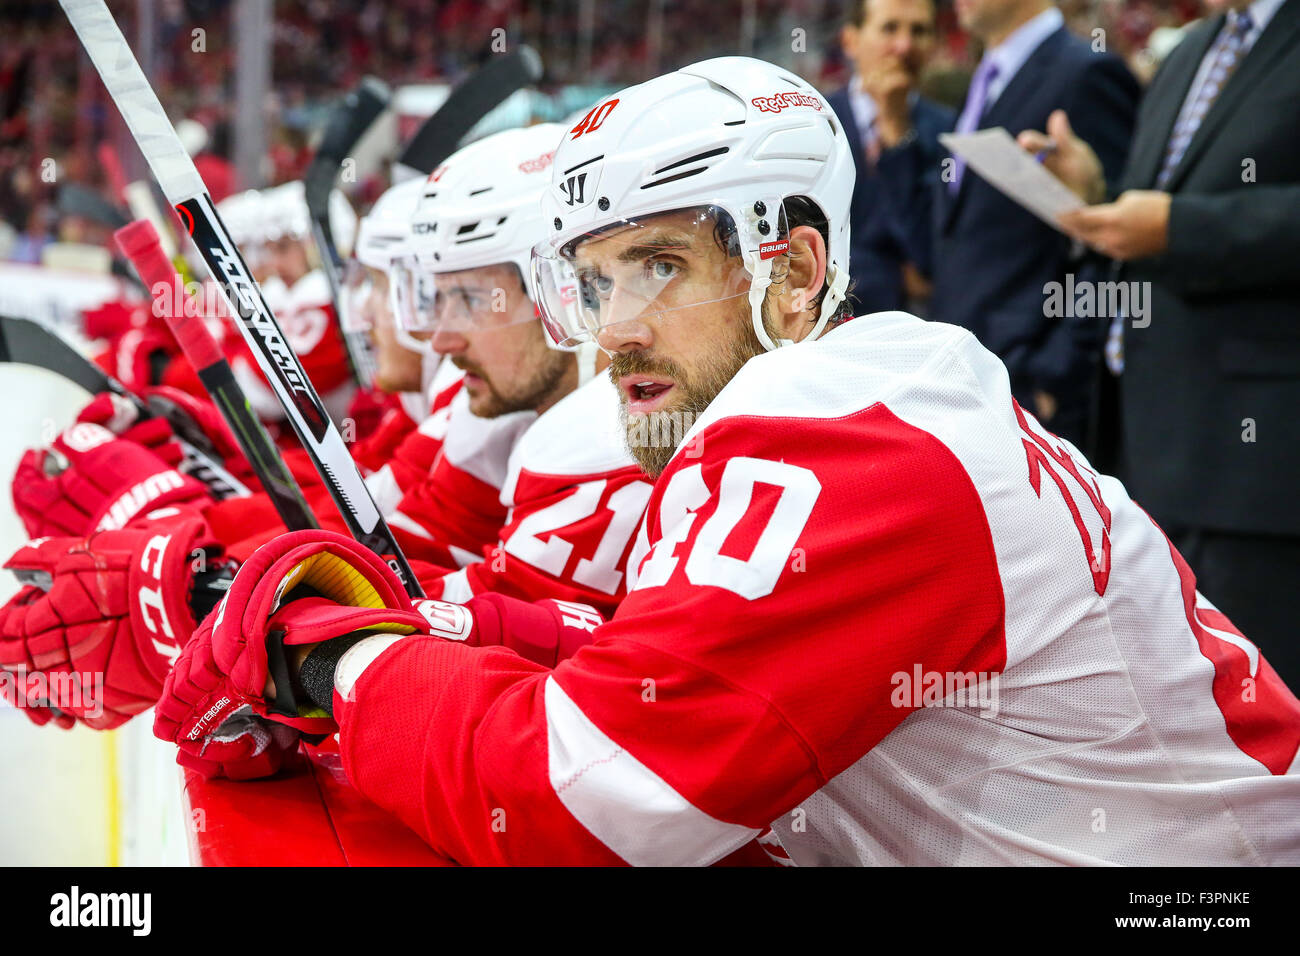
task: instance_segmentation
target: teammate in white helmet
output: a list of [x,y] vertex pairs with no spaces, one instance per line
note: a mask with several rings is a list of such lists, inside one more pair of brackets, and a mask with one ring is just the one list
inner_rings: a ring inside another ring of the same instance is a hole
[[[345,346],[334,311],[328,281],[320,265],[320,256],[311,237],[310,217],[301,180],[262,190],[256,209],[267,272],[285,284],[282,294],[273,288],[274,301],[269,301],[287,338],[335,422],[346,418],[355,393]],[[283,410],[246,347],[234,342],[229,350],[232,368],[252,407],[267,422],[282,420]],[[356,215],[339,190],[332,191],[329,203],[331,225],[341,253],[350,254],[357,225]]]
[[[892,311],[840,321],[851,159],[843,134],[819,93],[786,71],[752,59],[726,58],[700,63],[609,97],[563,136],[544,208],[552,233],[536,254],[541,307],[559,337],[596,341],[609,355],[629,425],[676,412],[699,412],[675,451],[638,456],[659,475],[628,571],[632,590],[592,643],[552,669],[472,644],[479,631],[529,633],[530,618],[473,602],[438,611],[430,628],[409,617],[388,571],[342,538],[265,551],[250,563],[261,580],[235,583],[224,617],[237,620],[314,552],[325,550],[374,585],[387,612],[354,609],[357,632],[379,612],[429,637],[351,636],[299,649],[300,679],[338,724],[344,765],[353,783],[459,862],[708,864],[772,826],[772,851],[795,863],[1258,864],[1300,862],[1300,704],[1247,638],[1198,591],[1188,566],[1125,491],[1013,402],[1004,366],[964,331]],[[195,661],[237,638],[219,622],[194,645]],[[202,707],[177,722],[178,734],[201,733]]]
[[[626,591],[623,568],[651,486],[624,447],[613,386],[603,375],[564,395],[549,394],[541,416],[533,407],[480,417],[471,411],[468,391],[453,386],[443,392],[459,399],[439,407],[368,476],[367,484],[408,554],[427,592],[462,599],[484,591],[486,606],[526,602],[534,621],[552,621],[550,641],[531,635],[519,651],[550,664],[590,639],[591,623],[613,610]],[[500,184],[499,201],[480,200],[497,226],[513,224],[497,243],[441,251],[439,257],[464,279],[472,270],[524,260],[539,230],[538,198],[549,183],[549,159],[560,128],[537,127],[494,137],[449,159],[442,190],[422,207],[420,222],[458,232],[484,181]],[[129,551],[155,534],[192,538],[244,559],[263,538],[285,535],[264,496],[212,503],[190,494],[179,514],[154,521],[148,533],[132,531],[143,516],[124,515],[133,539],[114,544]],[[489,296],[481,312],[461,300],[444,315],[427,316],[431,334],[465,340],[456,354],[472,356],[499,375],[493,350],[504,349],[531,362],[514,370],[528,380],[540,361],[559,362],[577,379],[580,357],[548,349],[531,301],[527,320],[502,324]],[[384,258],[402,247],[410,232],[410,211],[421,184],[390,189],[363,225],[359,254],[382,274]],[[243,776],[275,769],[279,759],[263,750],[273,738],[240,733],[200,755],[203,770]],[[204,608],[185,609],[184,598],[195,591],[195,569],[185,561],[169,563],[160,587],[175,598],[169,617],[171,632],[182,644]],[[157,655],[147,623],[133,615],[129,621],[114,617],[118,661],[135,649],[151,663]],[[29,597],[0,611],[0,649],[25,654]],[[341,528],[327,494],[306,477],[304,461],[295,470],[321,522]],[[118,598],[127,581],[105,574],[95,578],[95,591],[118,596],[97,601],[92,616],[129,606]],[[385,298],[367,294],[361,318],[376,329],[393,321]],[[418,439],[437,450],[420,475],[411,450]],[[151,681],[133,681],[133,708],[148,706]],[[77,538],[49,541],[46,552],[69,547],[88,554]],[[112,475],[99,474],[93,486],[112,500]],[[92,519],[96,510],[81,492],[73,502]],[[58,630],[63,604],[42,618]],[[398,329],[393,336],[418,349],[421,343]],[[118,667],[109,678],[132,680],[133,671]],[[452,273],[433,269],[445,292]],[[585,622],[585,628],[560,627],[565,619]],[[63,489],[52,487],[46,501],[57,501]],[[154,670],[166,671],[171,659],[158,659]],[[102,642],[95,653],[108,653],[114,642]],[[443,318],[457,322],[455,329],[442,327]],[[529,343],[542,342],[540,359]],[[77,492],[88,487],[78,473]],[[125,450],[139,459],[144,449]]]

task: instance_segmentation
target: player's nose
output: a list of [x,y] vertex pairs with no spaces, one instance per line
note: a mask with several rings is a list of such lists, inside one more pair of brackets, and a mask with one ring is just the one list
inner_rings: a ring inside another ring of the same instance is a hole
[[597,343],[605,352],[618,353],[649,349],[653,341],[653,334],[648,324],[640,319],[631,319],[605,325],[598,332],[596,337]]
[[444,324],[437,327],[433,333],[430,342],[431,348],[437,353],[454,355],[463,353],[468,345],[468,339],[461,332],[452,330]]

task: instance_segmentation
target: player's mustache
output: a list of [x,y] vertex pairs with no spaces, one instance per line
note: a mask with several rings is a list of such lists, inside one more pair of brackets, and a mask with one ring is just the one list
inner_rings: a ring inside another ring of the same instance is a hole
[[685,385],[686,377],[680,366],[670,360],[658,359],[640,352],[630,352],[617,354],[611,361],[609,368],[609,374],[612,381],[616,382],[625,375],[641,374],[648,376],[660,376],[670,378],[679,385]]
[[486,381],[487,377],[479,366],[471,362],[457,358],[451,359],[453,365],[464,372],[474,375]]

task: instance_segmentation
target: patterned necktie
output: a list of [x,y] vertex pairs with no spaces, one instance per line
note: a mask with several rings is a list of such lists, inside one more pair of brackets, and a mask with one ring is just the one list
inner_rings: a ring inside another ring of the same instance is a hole
[[[989,87],[999,74],[999,67],[991,60],[986,60],[980,65],[972,79],[971,86],[963,111],[956,125],[955,133],[969,133],[977,130],[984,113],[988,97]],[[959,189],[966,165],[960,157],[955,157],[953,180],[947,183],[949,193],[955,196]]]
[[866,133],[864,149],[864,155],[870,169],[874,170],[883,151],[877,126],[877,122],[873,119]]
[[1222,31],[1216,43],[1216,49],[1212,56],[1212,66],[1189,108],[1180,116],[1168,143],[1164,161],[1156,181],[1156,189],[1164,189],[1206,115],[1239,62],[1247,36],[1253,27],[1253,22],[1248,12],[1237,13],[1231,28]]

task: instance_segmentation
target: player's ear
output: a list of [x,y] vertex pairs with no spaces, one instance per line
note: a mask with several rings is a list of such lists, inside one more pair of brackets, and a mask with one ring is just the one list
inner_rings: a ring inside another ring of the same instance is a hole
[[786,257],[787,264],[785,277],[778,294],[779,320],[782,325],[781,336],[796,341],[803,339],[814,323],[813,314],[817,297],[824,285],[827,267],[827,251],[825,242],[817,228],[804,225],[793,228],[789,233],[790,249]]

